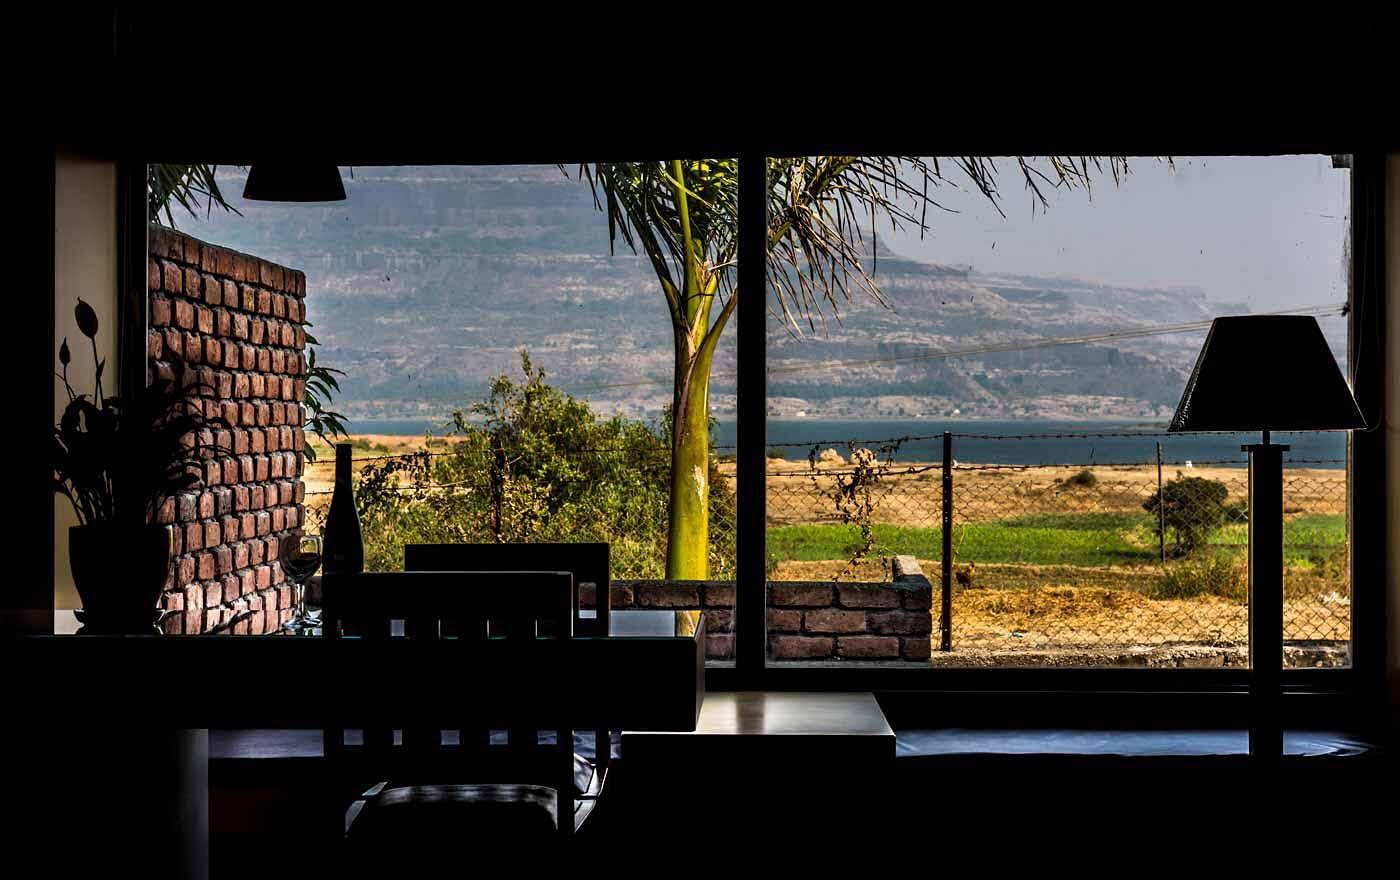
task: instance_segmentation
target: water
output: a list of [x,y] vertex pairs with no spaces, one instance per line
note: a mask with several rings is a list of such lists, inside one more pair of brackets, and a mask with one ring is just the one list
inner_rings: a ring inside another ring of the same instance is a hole
[[[768,446],[791,460],[805,459],[814,444],[848,455],[847,441],[874,448],[880,442],[891,438],[910,437],[899,446],[897,461],[938,461],[942,455],[942,431],[953,431],[953,458],[962,463],[1001,464],[1128,464],[1155,461],[1155,443],[1162,442],[1165,462],[1228,462],[1243,467],[1247,461],[1240,444],[1259,442],[1259,434],[1168,435],[1163,424],[1126,421],[1081,422],[1025,420],[1007,421],[835,420],[768,420]],[[1344,432],[1280,433],[1273,435],[1273,442],[1291,445],[1285,459],[1307,461],[1307,467],[1341,468],[1346,454],[1346,436]],[[405,419],[353,422],[351,431],[420,437],[428,429],[441,434],[445,426],[441,420]],[[717,421],[716,437],[720,452],[732,452],[737,437],[734,420]],[[1160,436],[1073,436],[1060,438],[990,439],[963,435],[1152,434]]]

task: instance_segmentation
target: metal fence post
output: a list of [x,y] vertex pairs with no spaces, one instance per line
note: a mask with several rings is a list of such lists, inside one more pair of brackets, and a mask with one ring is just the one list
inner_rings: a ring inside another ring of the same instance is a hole
[[1163,487],[1162,472],[1163,454],[1161,441],[1156,441],[1157,486],[1158,490],[1157,500],[1159,524],[1159,550],[1161,563],[1165,566],[1166,560],[1165,537],[1165,500],[1163,496]]
[[945,431],[943,437],[942,504],[941,595],[940,650],[946,652],[951,651],[952,644],[952,537],[953,517],[952,432]]

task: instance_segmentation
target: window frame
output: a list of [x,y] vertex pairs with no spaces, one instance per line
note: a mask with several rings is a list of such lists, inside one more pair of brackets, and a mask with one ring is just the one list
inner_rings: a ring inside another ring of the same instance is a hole
[[[1143,695],[1162,695],[1164,708],[1188,696],[1190,706],[1220,696],[1246,696],[1248,671],[1227,669],[1065,668],[1002,668],[996,669],[775,664],[768,660],[766,624],[766,434],[767,372],[766,197],[766,158],[838,151],[833,149],[796,150],[791,143],[777,149],[748,134],[737,150],[711,144],[709,151],[734,154],[740,157],[739,306],[736,313],[737,379],[736,660],[732,666],[706,667],[706,687],[713,690],[749,689],[827,691],[872,691],[908,705],[934,707],[976,696],[988,705],[1018,704],[1033,695],[1062,694],[1093,698],[1092,706],[1111,707]],[[1352,591],[1352,665],[1342,669],[1284,669],[1285,693],[1316,696],[1307,704],[1322,718],[1336,717],[1337,705],[1367,698],[1384,689],[1384,492],[1385,449],[1380,435],[1353,434],[1349,446],[1349,518],[1363,527],[1350,529],[1352,584],[1375,584],[1372,590]],[[1383,237],[1386,153],[1353,152],[1351,229],[1354,242],[1375,242],[1374,247],[1353,247],[1352,327],[1382,320],[1385,259]],[[145,162],[123,162],[119,186],[126,199],[119,220],[120,301],[126,303],[122,339],[144,339],[147,244],[144,198]],[[1287,152],[1346,153],[1347,145],[1312,143],[1231,149],[1229,144],[1192,144],[1191,154],[1276,155]],[[366,157],[342,154],[335,157],[340,164],[442,164],[455,160],[451,155],[408,148]],[[1384,361],[1379,356],[1356,365],[1355,379],[1364,412],[1376,412],[1384,384]],[[465,164],[500,164],[509,158],[496,153],[460,158]],[[878,141],[839,145],[868,153],[896,147]],[[981,153],[1000,154],[991,144],[978,144]],[[230,162],[247,165],[247,155],[228,158]],[[521,155],[522,161],[539,163],[542,157]],[[1129,152],[1152,153],[1136,143]],[[151,161],[154,152],[149,147],[141,152]],[[653,145],[639,152],[658,153]]]

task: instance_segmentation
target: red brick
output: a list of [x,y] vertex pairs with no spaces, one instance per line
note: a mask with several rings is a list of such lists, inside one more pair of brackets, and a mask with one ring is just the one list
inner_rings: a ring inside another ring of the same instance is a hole
[[265,589],[271,586],[271,567],[267,565],[258,565],[254,571],[256,582],[258,589]]
[[804,612],[804,630],[809,633],[865,633],[865,613],[861,611],[851,611],[832,609],[818,609]]
[[164,328],[170,324],[172,315],[172,308],[169,300],[161,296],[151,296],[149,303],[149,319],[151,327]]
[[173,524],[176,520],[176,500],[172,497],[164,499],[156,514],[156,523],[166,525]]
[[183,276],[179,267],[170,263],[165,263],[163,266],[163,280],[161,285],[162,289],[168,293],[179,294],[183,288]]
[[932,586],[922,586],[912,589],[899,591],[903,598],[903,608],[911,610],[920,610],[927,611],[931,609],[932,603]]
[[695,609],[699,607],[699,603],[696,586],[674,586],[654,584],[646,584],[639,587],[637,591],[636,603],[638,607]]
[[193,556],[181,556],[177,562],[175,567],[176,571],[175,583],[177,587],[184,587],[195,581],[197,572],[197,567]]
[[839,657],[855,659],[892,659],[900,656],[900,639],[893,636],[846,636],[837,639],[837,650]]
[[231,313],[224,309],[220,309],[215,312],[216,323],[215,330],[216,334],[222,337],[227,337],[231,335],[232,321]]
[[203,541],[204,531],[202,524],[197,522],[185,524],[184,532],[183,547],[186,552],[196,551],[203,549],[204,545]]
[[770,631],[800,632],[801,627],[802,611],[788,610],[768,609],[767,614],[767,626]]
[[731,632],[733,627],[733,611],[726,609],[708,609],[704,613],[706,633],[724,633]]
[[203,491],[198,498],[198,505],[199,517],[202,519],[214,516],[215,512],[215,497],[213,493],[209,491]]
[[216,339],[207,337],[204,341],[204,351],[203,358],[206,363],[217,365],[222,363],[222,350],[220,342]]
[[196,298],[201,295],[201,284],[200,275],[197,269],[192,266],[185,268],[183,282],[185,296]]
[[211,520],[204,523],[203,530],[203,538],[204,546],[211,547],[221,544],[221,530],[219,525],[215,520]]
[[249,331],[248,334],[248,341],[253,345],[261,345],[265,341],[267,323],[263,320],[255,317],[248,320]]
[[226,545],[221,545],[214,548],[214,554],[216,562],[216,573],[221,576],[231,573],[233,569],[232,549]]
[[901,654],[904,659],[911,660],[928,660],[931,655],[931,640],[926,637],[922,638],[910,637],[901,639]]
[[278,537],[269,537],[264,539],[266,559],[270,562],[278,559],[280,540]]
[[770,654],[775,659],[823,659],[833,656],[834,642],[833,638],[782,635],[770,637]]
[[182,235],[184,251],[184,261],[194,266],[200,265],[200,250],[201,244],[198,240]]
[[223,279],[222,284],[223,289],[221,300],[224,305],[231,308],[239,308],[240,300],[237,284],[232,280],[228,279]]
[[213,554],[209,552],[203,552],[196,555],[197,574],[199,579],[207,581],[215,576],[216,571],[215,558]]
[[723,660],[733,659],[734,655],[735,636],[731,634],[710,634],[707,630],[706,641],[706,659]]
[[222,517],[220,522],[222,537],[225,542],[235,542],[239,537],[239,519],[231,515],[226,515]]
[[174,326],[184,330],[191,330],[195,325],[195,307],[189,302],[181,298],[172,302]]
[[205,597],[204,604],[206,608],[211,608],[220,605],[222,601],[223,591],[221,582],[210,581],[202,585]]
[[153,257],[148,259],[148,275],[147,288],[148,292],[160,290],[162,283],[163,271],[160,262]]
[[250,565],[250,560],[249,545],[245,542],[239,542],[232,545],[233,559],[233,567],[238,570],[246,568]]
[[703,605],[708,608],[720,607],[731,608],[735,605],[734,594],[734,585],[707,584],[702,587]]
[[868,614],[868,624],[870,632],[877,634],[902,635],[926,635],[931,632],[931,617],[926,613],[898,611]]
[[829,606],[832,600],[832,588],[828,586],[821,586],[802,584],[787,585],[783,584],[775,584],[770,587],[769,602],[770,606],[784,607]]
[[900,592],[886,585],[852,584],[842,584],[837,587],[839,605],[848,608],[900,608]]
[[222,303],[222,292],[223,288],[221,280],[211,275],[204,275],[202,278],[203,294],[205,303],[210,306],[220,306]]
[[266,560],[266,543],[262,540],[256,538],[247,542],[248,556],[248,562],[245,564],[255,566],[263,564]]

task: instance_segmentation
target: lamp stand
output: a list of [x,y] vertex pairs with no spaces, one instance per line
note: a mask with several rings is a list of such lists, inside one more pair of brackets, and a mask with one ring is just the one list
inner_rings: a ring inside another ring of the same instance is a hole
[[1284,577],[1283,532],[1283,454],[1290,446],[1270,443],[1269,432],[1263,431],[1262,443],[1241,446],[1249,455],[1248,493],[1249,539],[1248,637],[1250,668],[1250,703],[1249,750],[1251,758],[1273,761],[1282,756],[1281,682],[1283,663],[1283,599]]

